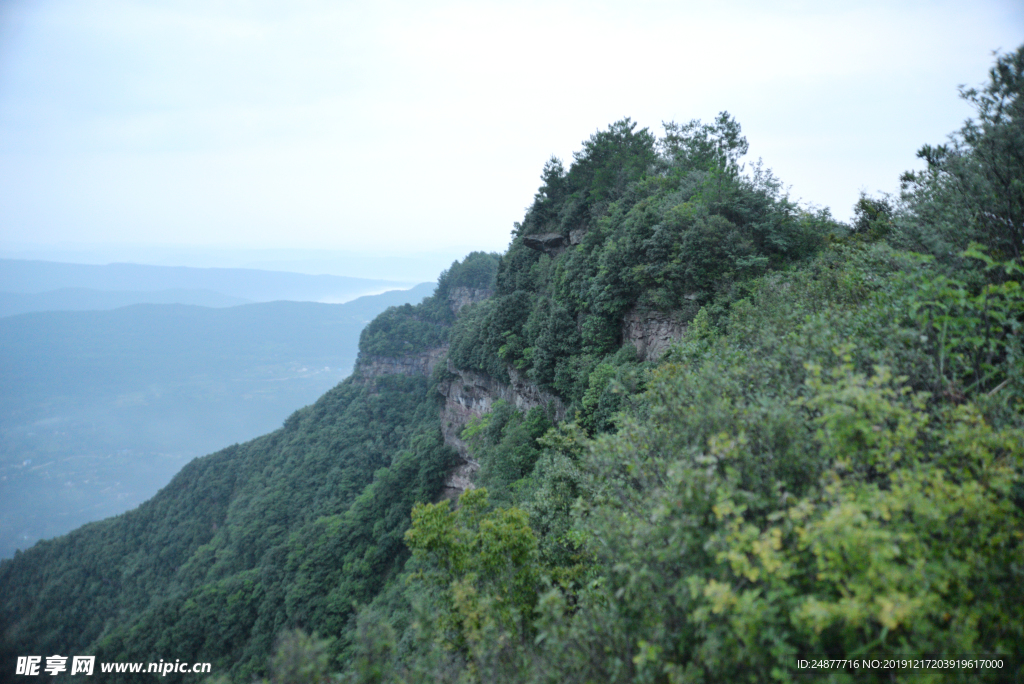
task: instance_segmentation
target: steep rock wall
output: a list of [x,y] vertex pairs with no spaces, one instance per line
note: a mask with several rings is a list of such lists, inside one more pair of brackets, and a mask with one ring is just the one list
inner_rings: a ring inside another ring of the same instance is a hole
[[[430,377],[439,362],[447,363],[448,378],[439,384],[438,390],[444,398],[440,417],[444,442],[458,453],[461,462],[448,474],[441,497],[455,499],[463,492],[474,487],[473,476],[480,466],[470,455],[467,445],[458,435],[470,420],[488,413],[496,401],[503,400],[525,412],[537,406],[552,411],[554,419],[559,421],[565,418],[566,407],[560,398],[537,387],[514,368],[509,368],[505,379],[497,379],[481,372],[456,368],[444,359],[449,349],[446,345],[419,353],[393,357],[367,355],[360,357],[354,372],[355,381],[369,385],[375,378],[395,374]],[[464,307],[490,297],[493,293],[487,289],[456,287],[449,292],[448,303],[456,315]]]
[[418,375],[429,376],[438,362],[447,352],[447,346],[436,348],[419,353],[397,357],[371,356],[360,357],[354,372],[357,381],[365,383],[377,377],[395,374],[414,376]]
[[480,417],[489,412],[496,401],[504,400],[524,412],[534,407],[551,408],[557,421],[565,418],[566,408],[558,397],[542,390],[530,383],[515,369],[509,369],[509,382],[502,382],[484,373],[456,368],[448,363],[450,377],[438,385],[438,390],[445,398],[441,414],[442,433],[446,443],[458,452],[463,462],[454,470],[446,483],[444,497],[455,498],[464,491],[473,488],[472,476],[479,468],[479,464],[469,454],[468,445],[458,436],[462,429],[471,419]]
[[686,332],[686,324],[679,322],[667,314],[655,310],[634,308],[627,312],[622,323],[621,333],[624,344],[631,343],[636,347],[638,356],[642,360],[657,360],[671,344],[680,338]]
[[[472,476],[479,468],[479,464],[469,456],[465,443],[458,438],[458,433],[473,414],[464,414],[452,407],[447,397],[440,415],[445,444],[455,449],[459,455],[460,461],[448,475],[443,485],[441,499],[457,499],[462,492],[473,488]],[[361,358],[354,374],[357,382],[367,385],[373,383],[376,378],[394,374],[429,377],[440,359],[444,358],[448,348],[444,346],[416,354],[399,357],[368,356]],[[458,421],[457,426],[453,428],[453,420]]]
[[528,248],[545,253],[554,258],[560,255],[568,248],[569,244],[565,237],[558,233],[547,233],[536,235],[530,235],[523,237],[523,244]]
[[457,315],[464,306],[482,301],[492,296],[493,290],[482,288],[472,288],[459,286],[453,288],[449,291],[448,298],[449,305],[453,313]]

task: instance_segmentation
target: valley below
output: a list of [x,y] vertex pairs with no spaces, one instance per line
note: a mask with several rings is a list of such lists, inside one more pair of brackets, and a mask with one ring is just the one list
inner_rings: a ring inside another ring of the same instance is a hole
[[335,304],[280,301],[214,309],[180,304],[138,304],[108,311],[40,311],[0,319],[0,457],[0,557],[10,557],[40,540],[63,534],[87,522],[123,513],[151,497],[193,458],[277,429],[293,411],[311,403],[351,373],[362,327],[386,306],[423,299],[433,286],[420,286]]

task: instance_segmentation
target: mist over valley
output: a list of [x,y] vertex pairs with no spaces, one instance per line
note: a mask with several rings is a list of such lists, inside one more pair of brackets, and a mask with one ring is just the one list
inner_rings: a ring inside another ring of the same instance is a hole
[[490,3],[62,3],[40,0],[0,10],[0,684],[43,678],[176,684],[724,684],[756,682],[1024,684],[1024,3],[996,0],[954,3]]
[[[357,356],[360,330],[387,306],[417,302],[432,292],[432,283],[413,288],[360,297],[343,304],[279,301],[216,308],[176,303],[132,305],[105,311],[45,311],[0,317],[0,556],[8,557],[41,539],[63,534],[84,523],[122,513],[151,497],[190,459],[274,430],[295,410],[309,404],[348,375]],[[4,283],[10,283],[9,261],[0,265]],[[357,287],[383,287],[381,283],[363,281]],[[200,291],[179,289],[186,297]],[[246,291],[272,292],[267,286]]]

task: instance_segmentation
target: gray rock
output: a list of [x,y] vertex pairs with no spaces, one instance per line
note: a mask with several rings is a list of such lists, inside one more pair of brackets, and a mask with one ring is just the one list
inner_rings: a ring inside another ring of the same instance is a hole
[[567,249],[568,243],[565,237],[558,233],[548,233],[544,234],[523,236],[523,241],[524,245],[534,250],[543,252],[553,257],[557,256]]
[[437,363],[447,351],[447,345],[419,353],[395,357],[373,356],[369,355],[360,357],[353,374],[358,382],[365,384],[378,377],[394,374],[429,377]]
[[[470,455],[467,444],[458,435],[471,419],[481,417],[492,409],[494,402],[504,400],[524,412],[534,407],[551,408],[557,421],[565,418],[566,406],[557,396],[539,389],[515,369],[508,369],[508,382],[495,379],[484,373],[455,368],[450,362],[446,362],[451,377],[439,384],[438,390],[445,398],[441,411],[442,434],[445,444],[455,449],[460,456],[460,463],[449,473],[443,486],[442,498],[457,499],[462,492],[474,488],[473,477],[480,465]],[[354,373],[357,382],[368,385],[379,377],[396,374],[430,377],[436,365],[447,355],[447,345],[419,353],[398,357],[365,356],[360,358]]]
[[669,314],[649,309],[638,309],[634,307],[624,317],[621,330],[623,343],[630,342],[636,347],[638,356],[641,360],[657,360],[673,342],[677,341],[686,332],[686,324],[678,322]]
[[479,468],[479,464],[470,455],[468,445],[458,435],[470,420],[481,417],[491,410],[495,401],[504,400],[523,412],[535,407],[552,408],[555,420],[562,420],[566,413],[566,407],[558,397],[542,390],[530,383],[515,369],[509,369],[507,383],[480,372],[458,369],[448,362],[448,370],[454,376],[439,384],[438,390],[445,398],[441,414],[442,432],[445,443],[457,451],[463,462],[450,473],[445,485],[444,498],[456,499],[462,492],[473,488],[473,475]]
[[454,287],[449,292],[448,299],[449,305],[453,313],[457,315],[464,306],[482,301],[492,296],[493,291],[489,289],[461,287]]

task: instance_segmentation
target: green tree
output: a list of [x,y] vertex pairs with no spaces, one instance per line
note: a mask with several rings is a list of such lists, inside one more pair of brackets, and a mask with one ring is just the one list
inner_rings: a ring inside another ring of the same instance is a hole
[[975,108],[975,118],[970,120],[943,145],[924,145],[917,154],[928,165],[924,171],[906,173],[901,177],[903,197],[908,210],[902,221],[902,243],[917,249],[923,249],[948,262],[964,251],[971,241],[980,242],[998,258],[1021,258],[1024,245],[1024,146],[1024,45],[1012,53],[998,56],[989,74],[989,82],[980,88],[961,88],[961,97]]
[[434,608],[435,624],[442,646],[459,653],[476,668],[491,667],[496,654],[507,661],[509,654],[523,647],[532,633],[532,620],[540,577],[537,559],[537,542],[525,512],[515,508],[488,510],[488,498],[486,489],[467,490],[460,498],[457,510],[451,511],[449,502],[416,505],[412,513],[412,526],[405,535],[419,568],[411,580],[424,583],[439,591]]
[[741,135],[741,127],[728,112],[722,111],[712,124],[703,124],[698,118],[685,124],[670,122],[663,124],[666,134],[659,142],[659,148],[671,167],[683,171],[701,170],[706,171],[723,171],[733,174],[739,173],[740,168],[738,160],[747,153],[749,146],[746,138]]

